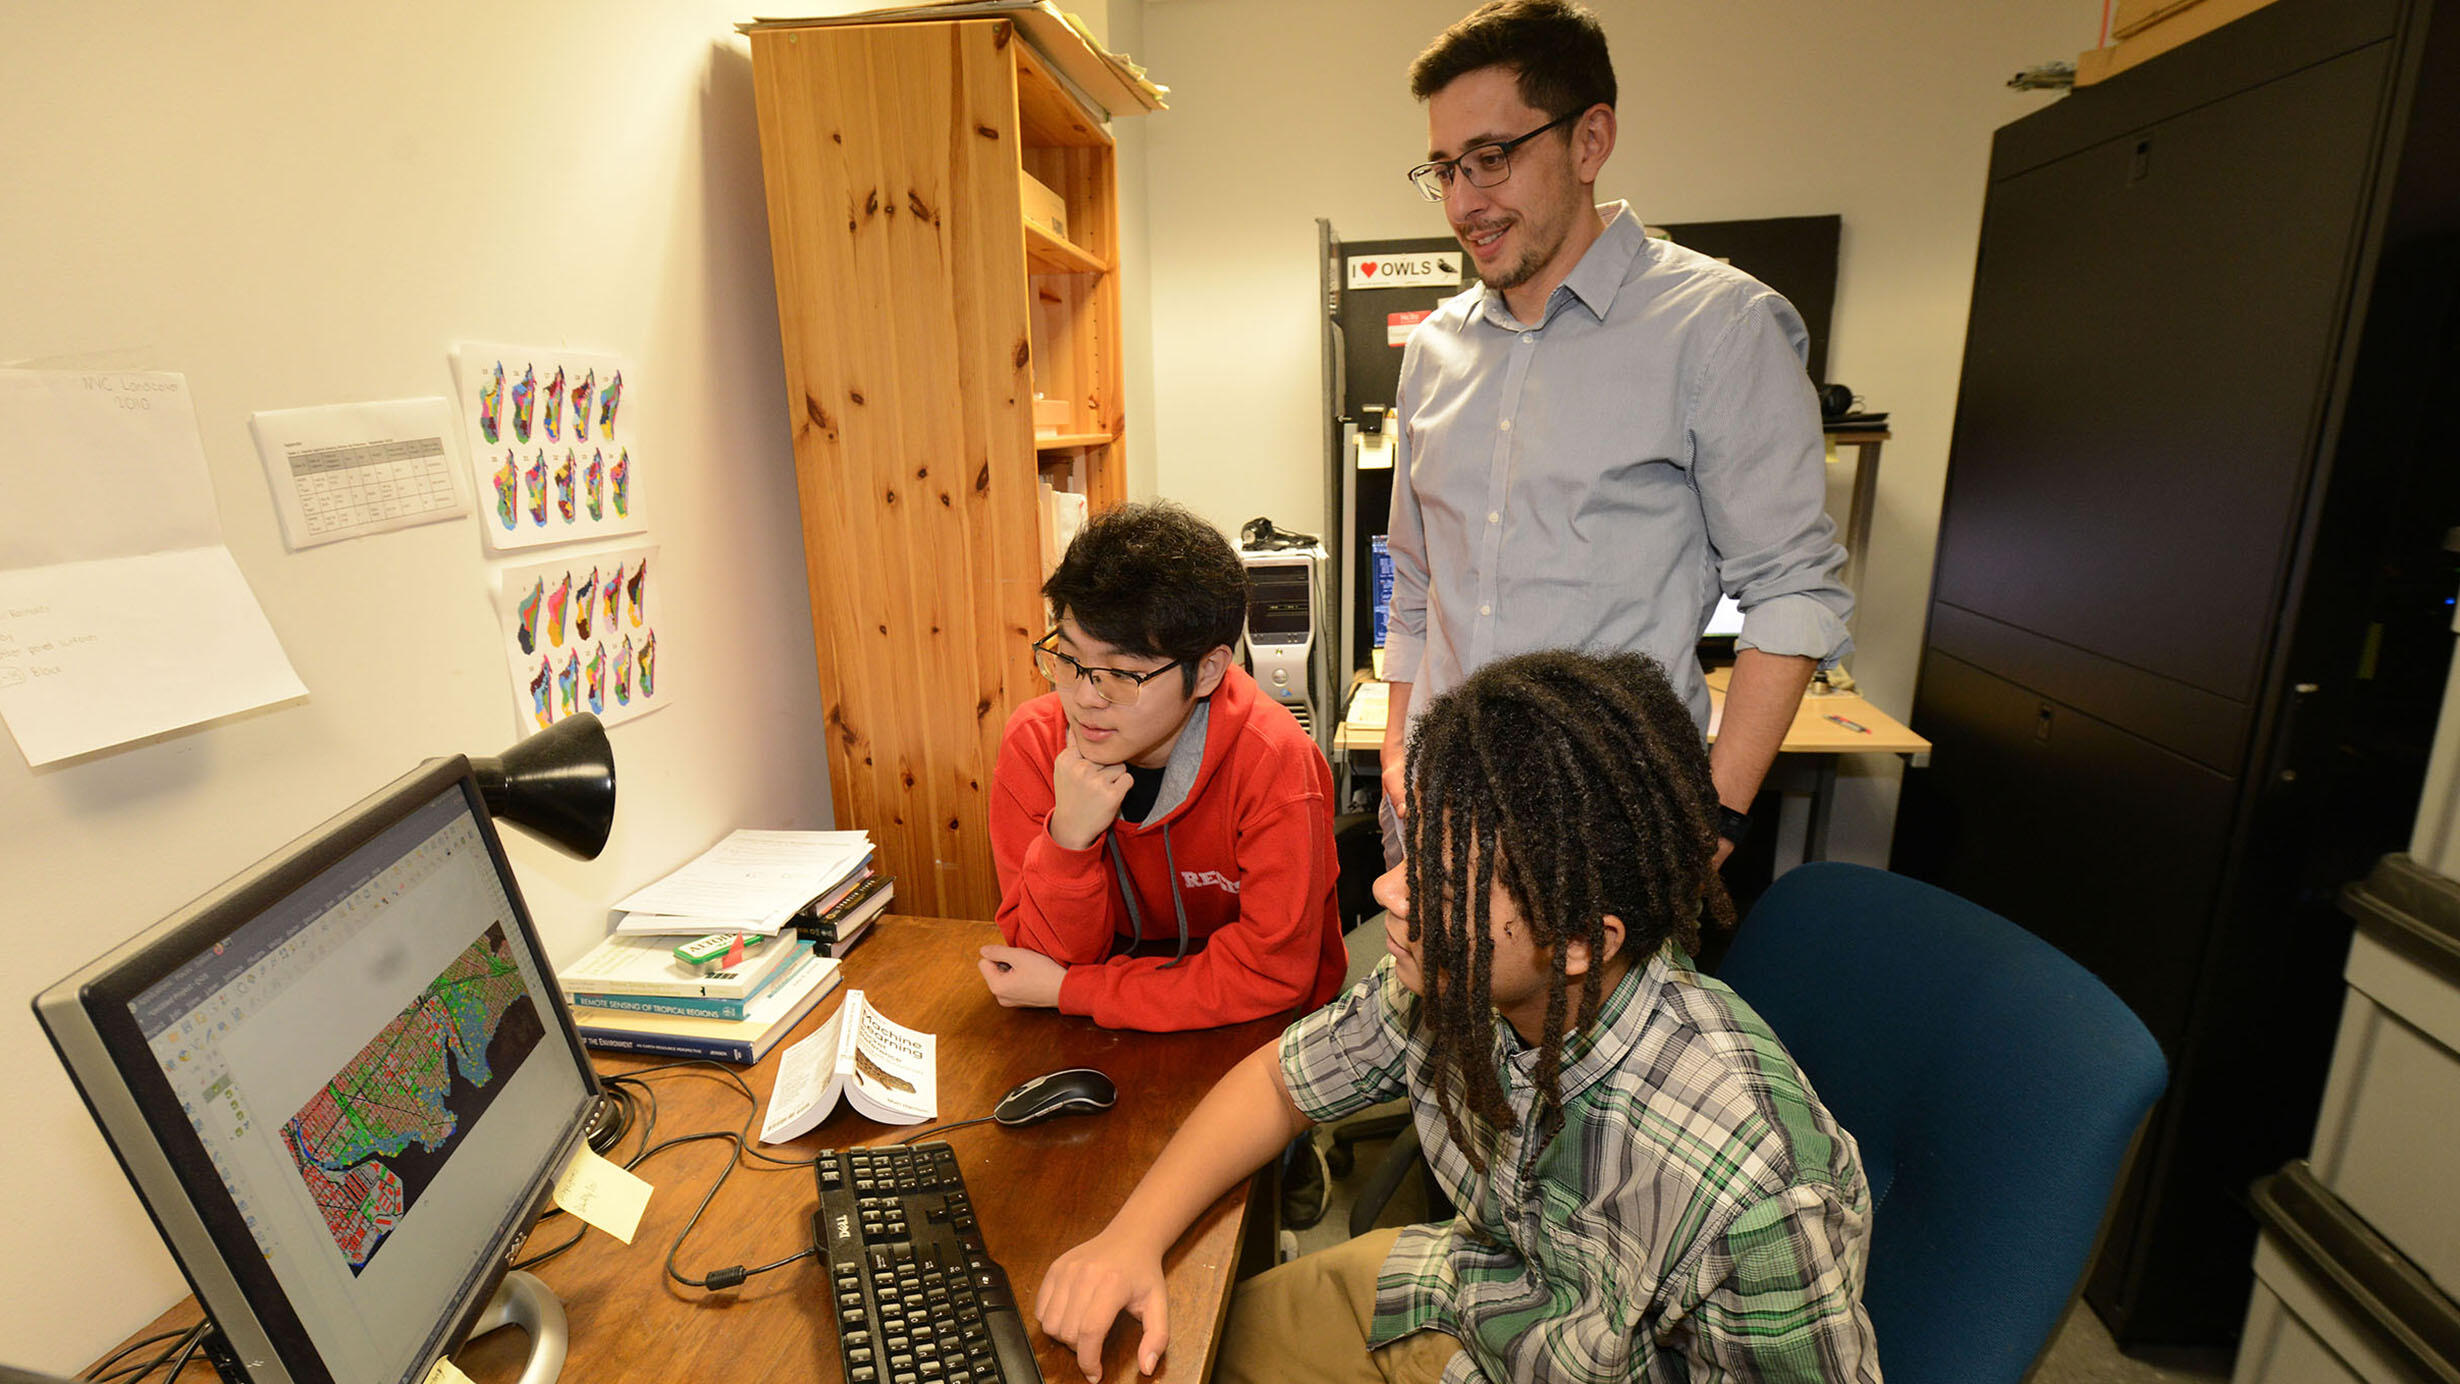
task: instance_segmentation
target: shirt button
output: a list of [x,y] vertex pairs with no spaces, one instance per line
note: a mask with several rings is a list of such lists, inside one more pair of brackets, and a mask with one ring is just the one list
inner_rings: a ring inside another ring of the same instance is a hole
[[1480,610],[1481,616],[1491,616],[1491,605],[1481,605]]
[[1489,524],[1497,524],[1500,520],[1500,513],[1495,511],[1490,511],[1487,517]]
[[1514,421],[1509,418],[1502,419],[1500,425],[1501,430],[1508,431],[1512,429]]

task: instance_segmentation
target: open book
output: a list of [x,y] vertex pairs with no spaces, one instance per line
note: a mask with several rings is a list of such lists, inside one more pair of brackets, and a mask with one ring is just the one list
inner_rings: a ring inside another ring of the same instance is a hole
[[781,1143],[807,1133],[834,1111],[841,1095],[859,1113],[885,1124],[914,1124],[936,1118],[936,1036],[899,1026],[869,1005],[862,990],[847,990],[837,1012],[817,1032],[785,1050],[760,1138],[765,1143]]

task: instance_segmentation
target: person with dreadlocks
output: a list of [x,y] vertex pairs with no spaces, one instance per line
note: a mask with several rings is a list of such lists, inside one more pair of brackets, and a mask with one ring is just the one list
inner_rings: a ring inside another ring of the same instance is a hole
[[1734,912],[1716,872],[1716,790],[1695,724],[1661,668],[1643,655],[1547,651],[1490,663],[1428,706],[1411,738],[1407,859],[1377,882],[1392,952],[1371,976],[1242,1061],[1204,1099],[1106,1228],[1055,1261],[1034,1302],[1043,1331],[1074,1349],[1087,1379],[1100,1380],[1103,1340],[1123,1310],[1142,1323],[1136,1363],[1151,1374],[1170,1342],[1162,1256],[1202,1210],[1310,1126],[1406,1094],[1430,1169],[1460,1212],[1451,1223],[1380,1231],[1270,1269],[1238,1287],[1216,1361],[1216,1381],[1471,1381],[1880,1380],[1871,1324],[1861,1304],[1871,1204],[1858,1152],[1763,1021],[1729,989],[1691,967],[1701,921],[1730,926]]

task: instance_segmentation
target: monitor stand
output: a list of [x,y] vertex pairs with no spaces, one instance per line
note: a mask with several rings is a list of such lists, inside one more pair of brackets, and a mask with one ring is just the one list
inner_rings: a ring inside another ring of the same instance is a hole
[[531,1353],[519,1384],[556,1384],[566,1357],[568,1338],[566,1318],[559,1299],[542,1281],[525,1271],[507,1272],[492,1299],[477,1319],[469,1335],[474,1338],[505,1326],[520,1326],[531,1340]]

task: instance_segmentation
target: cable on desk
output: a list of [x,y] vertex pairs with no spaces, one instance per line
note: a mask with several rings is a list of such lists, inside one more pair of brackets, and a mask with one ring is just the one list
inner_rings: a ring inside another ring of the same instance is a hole
[[[750,1277],[781,1268],[817,1253],[816,1243],[768,1264],[747,1268],[739,1264],[712,1271],[704,1278],[694,1278],[679,1270],[680,1248],[739,1163],[731,1157],[717,1178],[712,1183],[673,1242],[666,1260],[666,1272],[673,1280],[686,1286],[714,1291],[737,1286]],[[643,1151],[640,1160],[670,1148],[709,1139],[722,1139],[731,1143],[739,1154],[745,1149],[744,1131],[713,1131],[677,1136]]]
[[[171,1368],[165,1379],[174,1379],[211,1329],[210,1322],[201,1322],[187,1329],[163,1333],[129,1345],[99,1364],[96,1369],[109,1371],[89,1376],[96,1381],[128,1380],[133,1384],[169,1363]],[[172,1342],[154,1356],[136,1363],[110,1368],[132,1352],[165,1341]]]
[[208,1333],[207,1328],[200,1326],[171,1362],[165,1376],[166,1384],[176,1384],[178,1377],[204,1342]]
[[[146,1347],[176,1340],[190,1333],[195,1328],[182,1328],[163,1332],[128,1344],[94,1365],[84,1377],[90,1380],[108,1379],[129,1372],[125,1369],[106,1374],[102,1372],[110,1371],[129,1355]],[[147,1368],[158,1366],[177,1346],[170,1346],[148,1363]]]
[[[781,1167],[809,1167],[818,1159],[781,1159],[752,1148],[749,1136],[759,1099],[739,1073],[711,1059],[685,1059],[636,1069],[604,1079],[610,1090],[625,1086],[638,1086],[648,1107],[642,1126],[642,1147],[623,1163],[628,1170],[666,1149],[708,1139],[724,1139],[732,1145],[736,1156],[729,1159],[670,1246],[665,1268],[669,1277],[682,1285],[712,1291],[738,1286],[747,1279],[818,1254],[817,1244],[766,1264],[750,1267],[735,1265],[710,1271],[705,1277],[693,1278],[679,1269],[680,1249],[724,1184],[745,1156]],[[644,1078],[667,1072],[721,1077],[748,1100],[750,1107],[736,1131],[711,1131],[685,1135],[654,1143],[649,1142],[657,1121],[655,1091]],[[542,1262],[571,1248],[580,1239],[580,1234],[527,1262]]]
[[[688,1075],[715,1075],[733,1085],[757,1111],[759,1099],[738,1072],[712,1059],[682,1059],[637,1069],[623,1075],[609,1078],[610,1081],[634,1081],[653,1074],[679,1072]],[[739,1154],[780,1167],[793,1168],[814,1166],[818,1158],[786,1159],[764,1153],[747,1141],[737,1149]],[[749,1131],[748,1116],[743,1129]]]
[[945,1123],[910,1133],[895,1142],[900,1145],[910,1144],[915,1140],[931,1135],[988,1122],[996,1116],[983,1116],[960,1121]]

